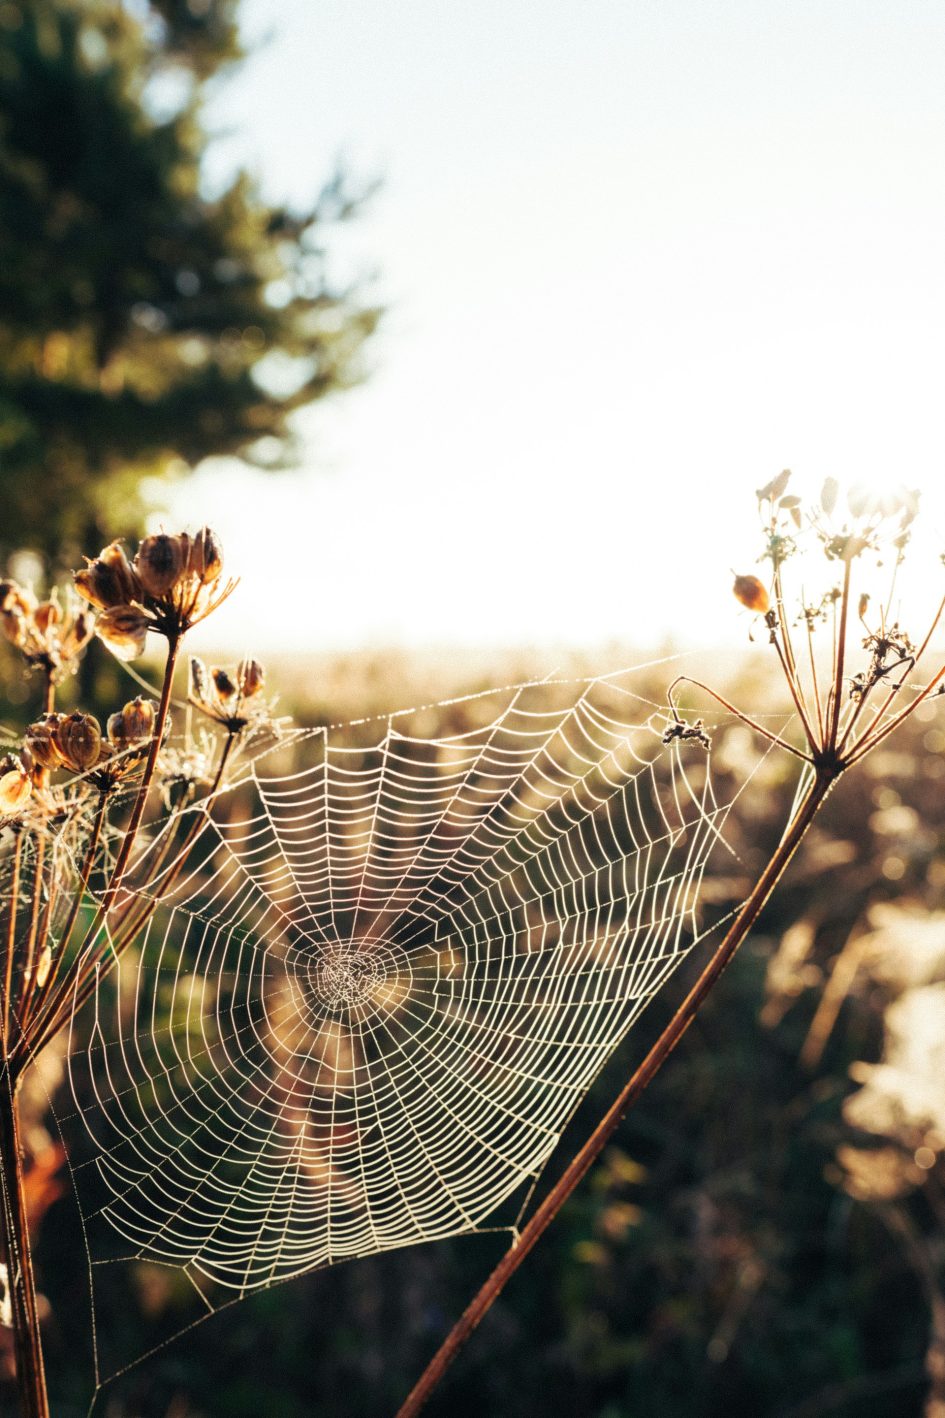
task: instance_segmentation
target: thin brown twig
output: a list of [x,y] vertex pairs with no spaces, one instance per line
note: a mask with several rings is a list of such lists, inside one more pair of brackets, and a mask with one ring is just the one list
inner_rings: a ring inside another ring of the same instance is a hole
[[766,729],[750,717],[730,703],[721,695],[702,682],[689,676],[679,676],[673,682],[668,691],[668,699],[674,713],[676,712],[671,693],[678,683],[688,683],[703,690],[747,726],[760,734],[773,744],[784,749],[807,763],[812,763],[812,758],[779,736]]

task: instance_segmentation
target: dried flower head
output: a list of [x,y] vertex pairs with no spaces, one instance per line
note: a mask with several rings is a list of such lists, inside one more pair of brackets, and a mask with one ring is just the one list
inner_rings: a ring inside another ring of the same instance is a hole
[[101,612],[95,628],[101,639],[118,658],[129,660],[143,653],[149,629],[176,641],[185,631],[212,612],[232,591],[235,581],[220,585],[223,567],[222,549],[217,535],[205,526],[193,538],[186,532],[171,535],[163,532],[143,538],[130,564],[120,544],[114,541],[73,578],[80,594]]
[[265,684],[265,670],[256,659],[246,658],[234,670],[218,667],[208,668],[198,657],[191,657],[189,702],[207,717],[224,726],[231,732],[238,732],[252,720],[260,721],[268,717],[268,706],[253,703]]
[[10,581],[0,583],[0,627],[7,639],[21,651],[30,666],[43,668],[52,680],[57,681],[72,671],[91,638],[94,628],[93,616],[81,607],[73,595],[67,594],[62,605],[55,589],[43,603],[38,603],[32,592]]

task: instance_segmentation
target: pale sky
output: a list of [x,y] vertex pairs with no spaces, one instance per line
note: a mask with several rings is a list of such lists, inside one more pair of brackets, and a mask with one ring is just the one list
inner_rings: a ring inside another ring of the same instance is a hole
[[244,34],[269,40],[219,92],[209,116],[221,130],[213,171],[248,162],[272,198],[310,198],[338,155],[385,186],[343,246],[345,262],[378,273],[377,294],[391,310],[368,356],[374,372],[366,385],[304,415],[305,457],[299,472],[269,477],[216,464],[175,494],[174,517],[218,526],[242,585],[204,638],[266,651],[425,645],[657,643],[745,643],[731,600],[729,568],[755,570],[754,489],[788,465],[808,488],[830,475],[903,481],[924,488],[933,528],[945,546],[945,278],[945,10],[939,0],[834,0],[827,5],[780,0],[243,0]]

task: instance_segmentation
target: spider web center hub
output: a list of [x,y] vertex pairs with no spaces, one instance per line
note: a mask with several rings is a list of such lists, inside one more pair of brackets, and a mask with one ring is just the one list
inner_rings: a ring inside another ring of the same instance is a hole
[[369,1000],[387,978],[388,962],[384,951],[375,947],[363,947],[353,944],[348,946],[335,946],[321,952],[310,973],[311,984],[316,995],[324,1005],[332,1009],[361,1004]]

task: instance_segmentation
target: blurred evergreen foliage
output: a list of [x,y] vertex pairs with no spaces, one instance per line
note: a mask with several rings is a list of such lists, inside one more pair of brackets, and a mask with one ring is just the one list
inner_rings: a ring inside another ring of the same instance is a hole
[[29,546],[62,566],[141,525],[141,478],[187,471],[209,455],[236,454],[265,468],[285,465],[293,457],[292,412],[358,377],[358,352],[379,316],[356,289],[332,281],[324,241],[331,225],[354,214],[362,198],[336,173],[305,212],[267,204],[247,172],[238,172],[221,191],[208,192],[202,167],[209,140],[201,121],[208,86],[242,57],[233,0],[0,0],[0,494],[0,554]]

